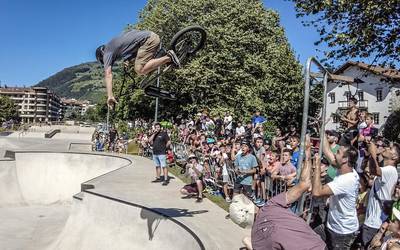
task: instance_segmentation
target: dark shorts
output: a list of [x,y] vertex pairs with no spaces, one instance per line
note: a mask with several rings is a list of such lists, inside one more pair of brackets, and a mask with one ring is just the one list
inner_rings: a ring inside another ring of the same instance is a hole
[[328,228],[323,224],[314,229],[314,233],[315,231],[327,245],[328,249],[333,250],[350,250],[351,247],[356,237],[356,233],[346,234],[339,234],[333,231]]
[[252,186],[250,185],[244,185],[239,183],[235,183],[234,186],[234,190],[233,188],[234,193],[240,193],[241,190],[243,190],[243,194],[247,195],[245,196],[250,196],[252,193]]
[[183,187],[183,189],[187,191],[190,194],[197,194],[198,192],[197,184],[195,183],[191,183],[193,184],[188,184]]
[[267,176],[258,174],[257,176],[257,180],[261,182],[265,182],[265,177]]

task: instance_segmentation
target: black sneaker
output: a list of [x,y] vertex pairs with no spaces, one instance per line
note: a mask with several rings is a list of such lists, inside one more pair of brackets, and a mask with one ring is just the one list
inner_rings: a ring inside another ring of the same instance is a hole
[[178,68],[182,67],[181,66],[179,58],[177,56],[173,50],[169,50],[167,53],[167,54],[170,58],[173,64]]
[[204,200],[203,199],[202,197],[199,197],[196,199],[196,203],[200,203]]
[[153,183],[158,183],[164,181],[159,177],[156,178],[156,179],[151,182]]
[[163,181],[162,185],[165,186],[167,186],[169,182],[167,181]]

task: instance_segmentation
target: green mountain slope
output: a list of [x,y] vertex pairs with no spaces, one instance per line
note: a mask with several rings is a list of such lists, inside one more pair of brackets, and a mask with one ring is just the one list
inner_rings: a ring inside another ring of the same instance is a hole
[[69,98],[74,98],[80,100],[89,100],[92,102],[97,103],[100,99],[105,93],[105,88],[103,78],[103,70],[100,64],[93,62],[89,62],[66,68],[44,80],[40,81],[36,86],[47,87],[51,89],[56,92],[59,96]]

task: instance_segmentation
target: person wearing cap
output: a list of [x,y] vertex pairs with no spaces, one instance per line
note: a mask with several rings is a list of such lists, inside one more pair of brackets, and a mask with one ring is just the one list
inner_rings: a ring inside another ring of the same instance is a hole
[[248,199],[241,195],[235,196],[229,209],[231,220],[235,223],[244,228],[252,227],[251,233],[251,237],[245,237],[243,241],[248,249],[260,250],[273,249],[284,249],[289,250],[293,249],[300,250],[324,250],[326,246],[324,242],[320,238],[302,218],[295,214],[289,209],[290,205],[298,200],[311,186],[311,182],[310,178],[311,172],[311,161],[310,144],[308,143],[306,148],[306,164],[302,169],[298,183],[292,188],[273,197],[260,209],[255,218],[255,205]]
[[376,176],[372,185],[369,195],[369,200],[366,213],[366,218],[362,230],[362,243],[365,248],[367,248],[374,235],[379,229],[382,223],[389,215],[390,211],[387,211],[386,204],[391,201],[393,192],[398,179],[398,175],[396,167],[400,162],[400,146],[397,144],[390,145],[383,150],[381,154],[383,158],[383,167],[380,167],[377,161],[377,147],[372,141],[368,145],[368,151],[366,155],[369,158],[368,165],[370,173]]
[[202,202],[203,182],[202,183],[203,173],[203,169],[204,169],[202,165],[198,163],[197,157],[193,154],[191,154],[188,158],[188,162],[189,162],[186,166],[186,173],[191,177],[192,183],[190,184],[185,185],[180,191],[182,194],[188,196],[197,195],[197,199],[196,202]]
[[235,168],[236,168],[237,176],[236,180],[234,184],[234,195],[243,192],[247,195],[253,195],[252,186],[253,180],[253,176],[256,172],[256,168],[258,167],[258,163],[256,158],[251,152],[251,146],[250,142],[245,140],[241,142],[241,153],[237,154],[236,158],[234,162]]
[[[339,142],[340,138],[340,134],[334,130],[328,130],[324,133],[326,133],[327,142],[329,143],[329,147],[331,152],[334,154],[336,154],[340,147],[337,143]],[[330,162],[330,164],[327,170],[326,183],[331,182],[337,175],[337,168],[335,168]]]

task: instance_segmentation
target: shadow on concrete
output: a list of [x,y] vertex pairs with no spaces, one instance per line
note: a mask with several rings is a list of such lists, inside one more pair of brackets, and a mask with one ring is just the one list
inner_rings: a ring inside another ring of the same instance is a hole
[[[141,218],[147,220],[147,226],[148,230],[149,240],[152,240],[157,229],[159,225],[162,220],[170,220],[176,223],[178,222],[171,218],[180,217],[192,217],[197,214],[200,214],[208,212],[208,210],[189,211],[188,209],[176,208],[150,208],[146,209],[142,208],[140,214]],[[188,230],[182,223],[177,223],[182,227]]]

